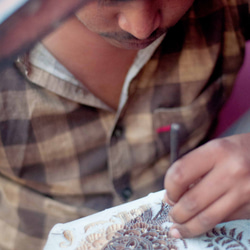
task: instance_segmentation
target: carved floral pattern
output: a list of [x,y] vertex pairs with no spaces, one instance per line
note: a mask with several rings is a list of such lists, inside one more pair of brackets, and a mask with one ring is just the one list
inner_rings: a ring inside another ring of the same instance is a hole
[[208,243],[206,247],[209,248],[213,248],[213,250],[217,250],[222,249],[219,247],[223,247],[223,249],[236,250],[246,250],[250,248],[250,238],[247,242],[249,246],[247,246],[242,243],[243,231],[236,233],[237,228],[233,228],[228,231],[227,230],[225,226],[224,226],[220,228],[215,228],[210,231],[211,232],[206,233],[207,239],[203,240]]
[[[170,206],[163,202],[157,204],[157,206],[145,205],[138,208],[116,214],[107,220],[96,221],[84,226],[84,231],[86,234],[83,240],[75,250],[129,250],[133,249],[158,250],[169,250],[192,249],[189,239],[173,239],[169,237],[169,228],[172,224],[168,216],[170,210]],[[219,225],[199,238],[193,239],[193,244],[196,240],[199,244],[204,243],[202,249],[221,250],[245,250],[250,249],[250,235],[243,235],[248,233],[234,226],[229,227],[225,224],[223,225]],[[66,248],[71,246],[73,241],[73,237],[70,231],[68,230],[63,232],[64,237],[67,241],[60,244],[60,248]]]
[[178,250],[176,243],[182,241],[184,248],[187,248],[185,240],[178,240],[169,238],[168,233],[169,227],[163,224],[170,221],[168,215],[170,208],[167,204],[162,202],[160,210],[154,216],[151,208],[145,209],[145,206],[138,209],[135,209],[127,213],[121,213],[116,216],[121,218],[123,222],[122,224],[115,224],[107,228],[105,232],[101,234],[93,234],[85,238],[86,239],[77,250],[89,250],[94,249],[113,250],[140,249],[151,250],[155,249],[168,250]]

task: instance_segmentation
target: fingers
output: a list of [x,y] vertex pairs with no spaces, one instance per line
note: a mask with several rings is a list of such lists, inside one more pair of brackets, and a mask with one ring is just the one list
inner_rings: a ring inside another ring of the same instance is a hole
[[238,208],[239,204],[236,202],[238,197],[238,192],[230,192],[232,193],[227,193],[219,199],[206,209],[204,210],[187,222],[183,224],[175,224],[171,227],[170,232],[170,236],[177,238],[189,238],[200,235],[206,232],[211,229],[219,223],[223,221],[226,216],[233,213]]
[[250,219],[250,204],[246,203],[248,204],[245,204],[239,208],[235,211],[234,212],[234,213],[229,215],[229,216],[224,219],[225,222],[234,220],[245,219]]
[[163,200],[168,204],[171,206],[174,206],[175,204],[175,203],[168,199],[167,191],[166,189]]
[[223,221],[233,219],[241,219],[250,217],[250,162],[249,151],[245,149],[249,142],[249,138],[245,136],[238,136],[225,139],[214,140],[195,150],[173,164],[173,165],[167,173],[165,178],[166,200],[169,204],[173,206],[170,215],[175,223],[170,232],[173,237],[193,237],[204,233]]
[[209,142],[203,146],[193,151],[180,159],[173,164],[167,172],[165,178],[164,184],[167,191],[168,199],[173,202],[177,202],[184,192],[188,190],[191,184],[193,184],[208,172],[212,169],[215,164],[215,160],[213,150],[214,152],[214,147],[211,147]]
[[223,178],[225,172],[224,168],[218,168],[214,169],[207,174],[205,178],[204,178],[185,193],[176,204],[171,211],[170,215],[175,222],[180,224],[184,223],[189,220],[207,207],[212,203],[217,200],[227,192],[229,186],[228,181]]

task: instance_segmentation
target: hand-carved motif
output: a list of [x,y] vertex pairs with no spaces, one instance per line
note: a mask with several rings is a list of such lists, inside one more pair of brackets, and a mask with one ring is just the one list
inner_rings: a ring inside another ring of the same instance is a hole
[[242,231],[237,234],[236,233],[236,228],[232,228],[228,232],[225,226],[224,226],[220,228],[216,227],[212,229],[212,230],[206,233],[207,239],[203,240],[208,243],[207,248],[212,248],[212,246],[214,250],[221,249],[218,247],[222,246],[223,248],[235,250],[236,249],[241,250],[245,250],[249,249],[250,245],[250,238],[248,241],[248,246],[244,245],[242,241],[243,231]]
[[162,227],[162,223],[169,222],[168,213],[170,209],[168,205],[164,203],[162,203],[160,211],[153,217],[152,209],[148,209],[139,216],[132,220],[126,223],[122,230],[118,230],[112,240],[108,242],[106,246],[102,249],[107,250],[130,249],[145,249],[149,250],[153,249],[172,250],[178,249],[175,243],[178,240],[170,239],[168,236],[169,227]]
[[[88,236],[78,249],[78,250],[93,249],[114,250],[127,249],[139,249],[152,250],[150,249],[174,250],[178,249],[176,243],[182,241],[185,249],[186,248],[186,244],[184,240],[178,240],[169,238],[168,235],[169,227],[163,224],[170,221],[168,215],[170,208],[167,204],[162,202],[160,210],[153,214],[152,208],[148,208],[148,206],[146,206],[116,215],[116,217],[121,219],[122,224],[114,224],[108,227],[104,233],[98,233]],[[87,226],[88,230],[90,228]]]
[[[188,239],[174,239],[169,237],[169,230],[172,224],[168,215],[171,208],[167,203],[157,201],[146,205],[142,205],[127,211],[120,210],[107,217],[107,221],[103,220],[104,216],[98,221],[83,226],[84,231],[83,240],[76,250],[132,250],[130,249],[138,250],[142,249],[147,250],[167,250],[200,249],[209,249],[218,250],[222,249],[235,250],[246,250],[250,248],[249,228],[245,230],[244,227],[238,227],[239,223],[231,224],[218,225],[210,231],[198,238]],[[66,230],[63,233],[68,242],[62,242],[60,246],[64,248],[72,246],[73,238],[72,234]]]
[[60,245],[61,248],[65,248],[71,246],[73,241],[73,236],[71,231],[67,230],[63,232],[63,234],[64,238],[69,242],[61,242]]

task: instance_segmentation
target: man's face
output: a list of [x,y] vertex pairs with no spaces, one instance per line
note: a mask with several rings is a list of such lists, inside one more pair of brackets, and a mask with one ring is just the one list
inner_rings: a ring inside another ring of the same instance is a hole
[[194,0],[94,0],[89,3],[77,13],[77,15],[88,29],[95,33],[96,33],[103,37],[115,46],[127,49],[141,49],[146,47],[156,39],[168,30],[171,26],[175,25],[190,7],[193,4]]

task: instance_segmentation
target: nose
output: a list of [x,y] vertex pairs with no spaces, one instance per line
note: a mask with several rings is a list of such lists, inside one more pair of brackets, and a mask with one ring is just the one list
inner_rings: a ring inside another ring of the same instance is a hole
[[142,40],[147,38],[158,28],[159,28],[161,21],[161,14],[160,10],[156,5],[155,7],[154,1],[142,0],[138,0],[140,1],[133,1],[133,5],[129,5],[131,7],[124,10],[118,14],[118,24],[121,29],[131,34],[138,39]]

